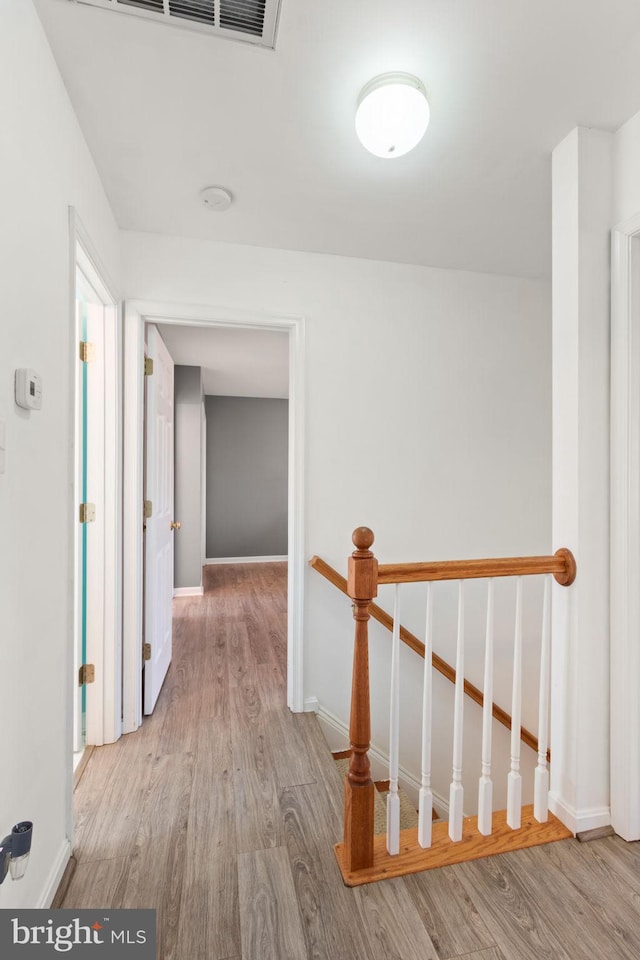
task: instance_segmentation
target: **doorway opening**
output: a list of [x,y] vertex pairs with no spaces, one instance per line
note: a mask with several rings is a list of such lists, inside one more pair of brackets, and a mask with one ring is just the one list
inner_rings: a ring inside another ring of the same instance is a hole
[[[287,659],[287,703],[294,712],[303,711],[302,682],[302,589],[304,569],[302,530],[302,401],[303,319],[219,316],[205,308],[160,307],[156,304],[127,302],[124,317],[125,364],[124,617],[123,648],[123,730],[127,733],[140,727],[143,712],[149,712],[142,702],[140,676],[154,650],[146,648],[149,605],[141,596],[160,576],[151,572],[142,555],[149,555],[149,542],[142,545],[143,512],[153,517],[154,505],[148,503],[149,477],[144,475],[150,461],[145,456],[145,434],[148,442],[150,425],[143,431],[145,387],[143,379],[146,332],[155,328],[169,344],[172,357],[195,384],[190,421],[191,440],[187,453],[176,454],[176,462],[189,461],[185,475],[195,485],[200,485],[200,492],[182,499],[183,510],[188,503],[192,516],[187,524],[182,516],[164,517],[163,528],[171,526],[181,569],[168,601],[171,609],[173,597],[203,593],[202,567],[212,560],[268,559],[243,550],[240,554],[209,556],[207,504],[206,394],[230,394],[229,388],[205,385],[208,368],[204,362],[203,345],[207,335],[229,336],[279,334],[286,344],[285,375],[288,404],[286,431],[289,451],[286,455],[286,551],[268,555],[269,560],[288,558]],[[190,339],[198,343],[190,355],[177,348],[177,342]],[[211,374],[222,384],[220,350]],[[252,352],[244,350],[244,368],[251,367]],[[184,573],[185,553],[189,554],[188,573]],[[150,517],[146,519],[148,537]]]
[[220,564],[280,563],[286,572],[288,541],[288,436],[289,344],[286,332],[147,323],[145,327],[144,533],[143,562],[143,715],[152,713],[172,659],[173,597],[203,596],[206,581],[210,596],[225,576]]

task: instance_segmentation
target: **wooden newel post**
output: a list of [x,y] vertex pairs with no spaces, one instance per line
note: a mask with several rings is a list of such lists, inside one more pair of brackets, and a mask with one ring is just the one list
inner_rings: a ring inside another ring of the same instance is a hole
[[370,762],[368,756],[370,741],[370,705],[368,643],[369,604],[377,594],[377,561],[370,549],[374,541],[374,533],[368,527],[358,527],[351,538],[356,548],[348,562],[348,594],[353,601],[353,614],[355,622],[355,635],[349,736],[351,751],[349,770],[345,780],[344,854],[346,867],[349,872],[373,866],[374,786],[370,776]]

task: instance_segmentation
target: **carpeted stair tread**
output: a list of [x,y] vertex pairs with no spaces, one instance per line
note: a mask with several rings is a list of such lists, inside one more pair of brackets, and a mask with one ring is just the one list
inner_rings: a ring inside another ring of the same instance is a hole
[[[386,799],[389,794],[388,790],[380,791],[376,788],[374,802],[374,834],[379,835],[386,833]],[[418,827],[418,815],[407,795],[399,788],[400,804],[400,830]],[[342,777],[347,775],[349,764],[349,757],[343,757],[334,760]]]
[[[400,807],[400,830],[412,828],[418,826],[418,813],[415,809],[409,798],[400,787],[399,789]],[[383,833],[386,831],[386,801],[389,795],[389,791],[383,791],[378,794],[383,799],[385,811],[385,820],[383,828],[380,832]]]

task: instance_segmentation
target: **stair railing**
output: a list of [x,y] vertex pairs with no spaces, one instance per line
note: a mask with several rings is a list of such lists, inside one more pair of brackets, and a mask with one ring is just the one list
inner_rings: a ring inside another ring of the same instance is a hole
[[[344,838],[335,848],[345,882],[350,885],[418,871],[564,837],[571,834],[548,811],[549,776],[547,767],[550,643],[550,575],[565,587],[575,580],[576,566],[572,552],[563,547],[552,556],[379,565],[371,549],[375,537],[369,528],[359,527],[353,532],[354,553],[349,557],[347,591],[353,602],[355,633],[350,724],[351,761],[345,780]],[[399,674],[400,618],[400,584],[427,581],[422,741],[422,777],[418,829],[401,833],[398,796],[400,679]],[[453,750],[447,837],[439,830],[435,852],[432,831],[431,756],[431,665],[433,657],[433,581],[459,580],[455,681]],[[396,585],[392,645],[389,768],[390,789],[387,804],[387,835],[383,845],[374,835],[374,791],[368,755],[371,731],[368,648],[368,624],[371,604],[381,584]],[[488,579],[483,710],[483,735],[478,817],[463,823],[462,738],[464,678],[464,581],[477,578]],[[501,817],[492,811],[491,743],[494,594],[494,577],[517,577],[512,695],[511,754],[506,813]],[[522,625],[522,596],[523,576],[545,575],[540,676],[538,762],[535,773],[535,804],[523,831],[520,776]]]
[[[487,685],[484,692],[464,677],[463,684],[464,694],[484,709],[485,697],[489,699],[491,716],[508,730],[512,728],[512,719],[509,713],[496,703],[491,703]],[[347,579],[316,554],[309,561],[310,566],[344,594],[348,595]],[[399,624],[400,640],[422,658],[425,659],[425,644],[405,627]],[[432,650],[431,662],[434,669],[454,685],[456,682],[456,672],[454,667]],[[370,618],[374,619],[393,634],[394,617],[372,601],[369,605]],[[537,753],[539,748],[538,738],[525,727],[520,727],[520,740]]]

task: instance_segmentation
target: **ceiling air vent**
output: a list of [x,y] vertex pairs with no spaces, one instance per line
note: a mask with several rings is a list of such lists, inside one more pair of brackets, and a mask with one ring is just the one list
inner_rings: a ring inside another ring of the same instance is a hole
[[88,5],[187,28],[274,48],[279,9],[281,0],[71,0]]
[[148,10],[154,10],[162,13],[164,9],[164,0],[118,0],[121,4]]
[[211,24],[215,24],[215,0],[169,0],[169,12],[171,16],[192,20],[196,22]]
[[265,17],[266,0],[220,0],[220,22],[223,27],[248,33],[258,36],[262,35]]

